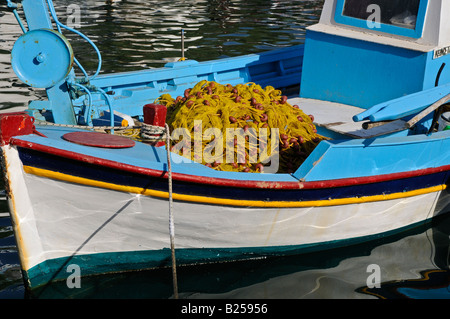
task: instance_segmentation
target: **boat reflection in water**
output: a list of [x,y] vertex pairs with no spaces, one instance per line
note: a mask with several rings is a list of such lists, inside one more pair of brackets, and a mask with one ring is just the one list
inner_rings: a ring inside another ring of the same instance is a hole
[[[277,257],[243,262],[177,267],[179,298],[236,299],[254,298],[259,299],[271,298],[276,299],[319,298],[323,299],[344,298],[356,299],[361,298],[396,298],[443,299],[450,298],[450,273],[449,269],[450,233],[450,214],[441,217],[405,233],[359,245],[326,251],[292,256]],[[173,298],[172,274],[170,268],[162,269],[118,274],[81,277],[80,288],[69,288],[65,280],[57,281],[29,292],[28,298]]]

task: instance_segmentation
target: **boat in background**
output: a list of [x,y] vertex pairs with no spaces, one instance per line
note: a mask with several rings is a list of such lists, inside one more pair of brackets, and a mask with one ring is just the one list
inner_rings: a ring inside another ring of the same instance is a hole
[[[448,210],[448,181],[450,165],[450,130],[446,129],[447,103],[450,99],[450,74],[445,67],[450,57],[449,21],[443,17],[450,4],[444,1],[412,0],[400,2],[380,1],[373,7],[354,0],[326,0],[319,23],[307,28],[305,45],[237,57],[201,62],[189,60],[168,63],[162,68],[114,74],[101,74],[101,55],[95,45],[84,35],[59,22],[51,0],[21,0],[28,30],[20,20],[15,4],[7,0],[24,32],[12,49],[12,66],[19,79],[31,86],[46,89],[48,100],[32,101],[25,113],[5,113],[0,115],[2,163],[11,215],[26,286],[33,288],[70,277],[70,266],[76,265],[84,275],[165,267],[180,265],[222,262],[311,252],[360,243],[417,227]],[[203,80],[233,85],[252,82],[285,90],[301,87],[288,101],[313,114],[318,132],[324,137],[296,171],[291,173],[257,173],[218,171],[170,152],[168,139],[150,143],[114,134],[133,121],[138,128],[151,127],[151,134],[169,136],[161,108],[153,102],[164,93],[176,97]],[[77,33],[93,45],[100,59],[97,71],[91,76],[78,64],[83,76],[76,76],[74,66],[77,62],[69,42],[61,33],[64,28]]]

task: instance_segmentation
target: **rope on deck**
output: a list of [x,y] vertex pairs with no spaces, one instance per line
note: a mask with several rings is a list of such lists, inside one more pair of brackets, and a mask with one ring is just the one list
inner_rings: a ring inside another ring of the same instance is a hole
[[35,120],[35,124],[43,126],[61,127],[66,128],[84,129],[89,130],[124,130],[132,128],[138,128],[136,127],[115,126],[89,126],[85,125],[67,124],[62,124],[39,120]]
[[108,130],[112,131],[116,130],[119,135],[130,137],[130,138],[146,142],[156,142],[163,141],[166,137],[166,128],[139,122],[138,125],[128,126],[92,126],[84,125],[64,124],[60,124],[44,121],[39,120],[35,120],[35,124],[43,126],[47,126],[67,128],[80,129],[95,131],[99,132],[108,131]]
[[165,127],[161,127],[144,123],[141,123],[141,138],[146,140],[153,141],[163,141],[165,137],[167,140],[168,131],[168,127],[166,123]]
[[172,172],[170,158],[170,140],[169,127],[167,123],[165,124],[166,138],[166,151],[167,155],[168,175],[169,202],[169,224],[170,244],[171,248],[172,270],[174,298],[178,300],[178,294],[177,277],[176,268],[175,247],[174,243],[175,233],[174,229],[173,206],[172,183]]

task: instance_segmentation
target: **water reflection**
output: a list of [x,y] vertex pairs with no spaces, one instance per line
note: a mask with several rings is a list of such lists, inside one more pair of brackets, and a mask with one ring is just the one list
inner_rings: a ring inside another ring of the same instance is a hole
[[22,275],[20,268],[16,245],[10,218],[8,217],[3,217],[8,210],[5,199],[0,199],[0,299],[23,298],[25,289],[24,290]]
[[[266,1],[262,0],[242,1],[218,0],[202,1],[115,1],[111,2],[89,1],[80,8],[84,17],[81,30],[95,39],[107,61],[114,61],[114,66],[105,66],[104,72],[121,71],[160,66],[167,62],[173,61],[181,57],[181,29],[185,29],[185,48],[187,57],[200,61],[226,56],[233,56],[266,50],[271,48],[297,44],[303,42],[305,27],[317,21],[323,1]],[[60,16],[65,16],[65,11],[59,9]],[[88,52],[83,45],[80,52]],[[76,41],[74,46],[78,47],[80,43]]]

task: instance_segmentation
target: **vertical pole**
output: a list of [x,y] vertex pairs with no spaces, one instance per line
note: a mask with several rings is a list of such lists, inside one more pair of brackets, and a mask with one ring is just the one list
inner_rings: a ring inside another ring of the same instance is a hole
[[168,167],[169,199],[169,222],[170,244],[171,248],[172,270],[174,298],[178,300],[178,290],[177,281],[176,264],[175,253],[174,236],[175,238],[173,211],[172,185],[172,174],[170,158],[170,136],[168,124],[166,122],[165,126],[166,130],[166,140],[167,162]]
[[184,50],[185,52],[184,45],[184,29],[182,29],[181,32],[181,46],[182,46],[181,50],[182,56],[181,61],[184,61],[185,59]]

